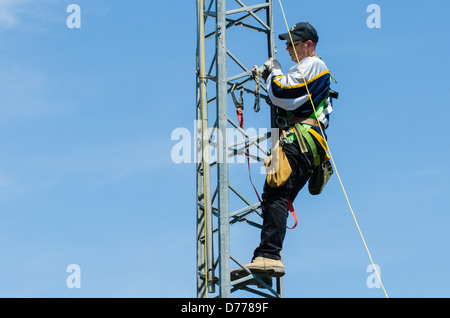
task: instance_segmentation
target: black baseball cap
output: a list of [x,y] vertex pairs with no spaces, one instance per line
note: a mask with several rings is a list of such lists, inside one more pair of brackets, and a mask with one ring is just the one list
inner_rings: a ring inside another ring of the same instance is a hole
[[[293,41],[304,40],[311,40],[314,42],[318,42],[319,38],[317,32],[313,26],[307,22],[300,22],[293,26],[290,30],[290,32]],[[289,33],[279,34],[279,39],[282,40],[291,41],[289,34]]]

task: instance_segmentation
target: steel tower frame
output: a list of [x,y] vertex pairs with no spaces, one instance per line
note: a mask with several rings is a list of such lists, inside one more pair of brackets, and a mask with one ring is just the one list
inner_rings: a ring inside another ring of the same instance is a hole
[[[267,100],[265,83],[261,83],[261,93],[249,86],[256,84],[256,79],[250,68],[227,48],[227,34],[231,29],[244,28],[262,34],[263,45],[267,47],[262,57],[256,57],[252,61],[275,57],[275,47],[273,27],[273,0],[258,0],[263,2],[245,6],[244,2],[259,1],[257,0],[197,0],[197,69],[196,142],[197,158],[196,163],[197,185],[196,201],[197,215],[197,298],[204,298],[210,295],[222,298],[230,298],[233,291],[242,290],[265,297],[283,297],[283,278],[275,279],[275,287],[272,287],[272,280],[268,281],[253,274],[235,281],[230,280],[230,260],[244,268],[242,263],[230,253],[230,226],[237,223],[242,223],[261,228],[260,224],[249,219],[250,215],[261,214],[261,202],[253,203],[234,187],[229,175],[229,160],[235,156],[245,156],[260,161],[264,160],[258,155],[254,155],[247,149],[256,149],[268,155],[261,145],[276,134],[274,107],[270,110],[270,121],[271,131],[252,137],[228,116],[230,95],[238,91],[243,95],[259,100]],[[230,189],[245,206],[235,211],[230,211]],[[228,128],[237,129],[244,139],[229,143],[227,134]],[[212,176],[211,169],[217,169],[217,177]],[[249,287],[258,284],[264,291]],[[208,115],[215,119],[212,126],[208,119]],[[240,72],[228,77],[228,73],[236,72],[232,66]],[[227,11],[226,4],[235,7]],[[208,89],[211,83],[212,89]]]

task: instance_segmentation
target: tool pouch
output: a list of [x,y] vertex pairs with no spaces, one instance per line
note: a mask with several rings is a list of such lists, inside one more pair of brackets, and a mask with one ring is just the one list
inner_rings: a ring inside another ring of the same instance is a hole
[[[271,152],[271,155],[266,158],[264,162],[266,168],[267,176],[266,180],[269,186],[273,188],[277,188],[282,186],[286,183],[292,172],[292,170],[288,160],[279,141],[278,140]],[[283,130],[284,135],[285,137],[285,133]]]
[[317,195],[321,193],[333,173],[333,169],[331,164],[329,160],[323,162],[319,165],[314,168],[312,174],[311,178],[310,178],[308,186],[310,194],[315,195]]

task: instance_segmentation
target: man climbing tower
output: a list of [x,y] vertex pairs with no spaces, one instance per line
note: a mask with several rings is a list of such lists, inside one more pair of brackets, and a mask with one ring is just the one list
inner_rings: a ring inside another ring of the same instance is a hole
[[[280,255],[284,241],[289,210],[298,193],[310,179],[309,189],[312,194],[319,194],[323,188],[324,183],[317,188],[317,182],[323,182],[323,166],[327,164],[325,169],[331,169],[328,159],[325,130],[328,126],[329,117],[332,111],[330,96],[330,72],[324,62],[316,56],[316,48],[319,38],[317,32],[312,25],[306,22],[301,22],[293,26],[288,33],[280,34],[278,39],[286,41],[286,49],[295,65],[284,75],[277,60],[270,59],[259,69],[261,77],[266,81],[270,101],[276,108],[278,125],[281,130],[285,130],[286,134],[282,140],[281,147],[286,156],[292,171],[286,180],[280,185],[272,184],[266,179],[262,196],[263,222],[260,245],[255,249],[251,264],[244,265],[252,272],[271,277],[281,277],[286,273]],[[231,272],[232,281],[248,274],[246,270],[241,268]],[[328,170],[329,176],[333,172]]]

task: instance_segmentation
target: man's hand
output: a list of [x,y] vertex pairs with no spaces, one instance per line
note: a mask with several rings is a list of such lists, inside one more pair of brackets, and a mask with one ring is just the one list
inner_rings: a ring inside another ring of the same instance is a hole
[[277,69],[281,70],[281,66],[279,62],[275,59],[273,58],[271,58],[263,64],[259,69],[259,72],[261,77],[261,79],[262,77],[265,82],[272,71],[275,69]]

